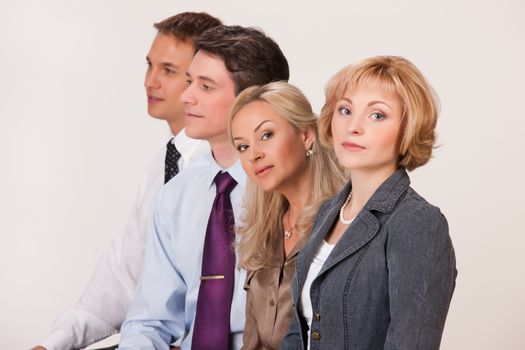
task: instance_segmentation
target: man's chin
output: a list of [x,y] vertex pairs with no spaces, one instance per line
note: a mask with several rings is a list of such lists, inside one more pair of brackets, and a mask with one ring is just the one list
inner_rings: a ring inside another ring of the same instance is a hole
[[160,120],[168,120],[168,119],[165,114],[166,113],[161,113],[152,108],[148,108],[147,112],[152,118]]
[[201,130],[196,128],[192,128],[191,126],[186,125],[185,130],[186,135],[191,138],[196,139],[205,139],[207,134]]
[[162,120],[166,121],[168,119],[162,116],[156,115],[149,113],[148,113],[150,116],[151,117],[158,120]]

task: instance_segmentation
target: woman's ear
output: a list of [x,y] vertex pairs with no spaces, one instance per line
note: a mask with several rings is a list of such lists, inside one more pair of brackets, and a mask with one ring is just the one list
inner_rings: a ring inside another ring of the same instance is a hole
[[305,151],[309,150],[312,148],[313,144],[315,141],[315,136],[314,129],[311,127],[307,127],[303,133],[303,142],[305,147]]

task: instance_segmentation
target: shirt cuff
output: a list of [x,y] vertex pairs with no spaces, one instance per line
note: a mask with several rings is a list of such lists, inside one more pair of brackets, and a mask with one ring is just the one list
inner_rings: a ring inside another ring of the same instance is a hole
[[74,339],[61,329],[57,329],[50,334],[44,341],[39,344],[48,350],[54,350],[69,349],[74,347]]

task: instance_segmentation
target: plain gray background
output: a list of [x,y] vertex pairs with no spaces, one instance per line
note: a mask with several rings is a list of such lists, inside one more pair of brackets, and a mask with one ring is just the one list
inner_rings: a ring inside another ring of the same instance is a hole
[[376,54],[390,54],[406,56],[420,68],[439,94],[442,106],[438,129],[440,147],[428,165],[410,174],[417,191],[442,209],[447,217],[456,250],[459,274],[442,344],[442,349],[523,349],[525,317],[524,245],[525,192],[523,188],[525,123],[524,118],[525,6],[522,1],[423,1],[415,0],[339,1],[202,1],[198,2],[152,1],[28,1],[0,0],[0,349],[25,349],[47,335],[56,316],[72,307],[84,288],[110,238],[122,229],[132,206],[143,165],[168,136],[166,125],[147,116],[143,84],[145,57],[155,33],[151,23],[185,10],[204,10],[223,19],[225,23],[258,26],[274,37],[290,61],[292,82],[305,92],[318,112],[324,100],[323,89],[327,79],[345,64]]

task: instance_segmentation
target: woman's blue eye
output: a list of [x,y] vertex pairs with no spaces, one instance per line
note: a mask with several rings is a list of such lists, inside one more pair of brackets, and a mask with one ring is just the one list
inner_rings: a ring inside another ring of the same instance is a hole
[[261,136],[261,140],[267,140],[274,134],[271,132],[268,131],[264,132]]
[[349,108],[345,107],[340,107],[338,110],[341,115],[351,115],[351,112]]
[[382,120],[386,118],[384,114],[377,112],[376,112],[370,115],[370,117],[371,119],[376,120]]
[[239,152],[243,152],[249,147],[245,144],[239,144],[237,147],[237,151]]

